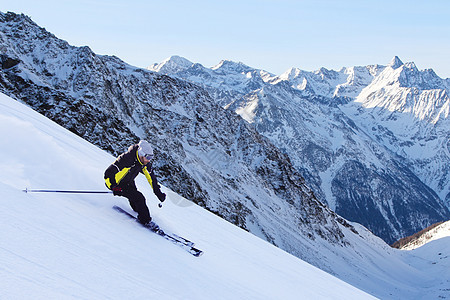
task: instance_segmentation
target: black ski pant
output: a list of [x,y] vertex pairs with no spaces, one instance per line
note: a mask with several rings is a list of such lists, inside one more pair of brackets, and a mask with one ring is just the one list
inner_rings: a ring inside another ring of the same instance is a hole
[[134,211],[138,213],[138,219],[140,223],[145,224],[151,221],[151,218],[149,210],[146,204],[146,200],[143,194],[137,190],[134,181],[123,188],[123,196],[127,198],[129,202],[131,207]]

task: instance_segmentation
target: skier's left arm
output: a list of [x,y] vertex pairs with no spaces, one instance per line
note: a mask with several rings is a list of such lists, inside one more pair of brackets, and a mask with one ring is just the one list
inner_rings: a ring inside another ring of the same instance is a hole
[[153,190],[153,191],[157,197],[160,201],[160,202],[164,202],[166,198],[166,194],[162,192],[161,191],[160,186],[152,169],[151,168],[149,173],[147,166],[143,168],[143,172]]

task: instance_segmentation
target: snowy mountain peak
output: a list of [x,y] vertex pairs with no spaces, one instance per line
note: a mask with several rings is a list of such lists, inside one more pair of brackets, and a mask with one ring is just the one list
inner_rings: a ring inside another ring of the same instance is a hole
[[320,76],[322,80],[335,80],[339,78],[340,73],[333,70],[330,70],[323,67],[322,66],[319,70],[314,72],[316,74]]
[[222,60],[220,63],[210,69],[221,72],[228,73],[245,73],[255,71],[255,69],[248,66],[241,62],[234,62],[230,60]]
[[293,67],[292,67],[285,72],[279,76],[279,79],[289,81],[299,76],[302,72],[303,71],[297,68]]
[[158,64],[159,63],[156,63],[148,67],[148,70],[165,74],[172,74],[176,73],[181,72],[189,68],[193,65],[193,63],[187,59],[179,56],[174,55],[166,59],[162,62]]
[[408,62],[404,64],[404,68],[410,70],[412,72],[417,72],[419,71],[415,63],[413,62]]
[[446,119],[448,115],[449,98],[446,88],[445,81],[438,77],[432,69],[421,71],[418,69],[414,62],[402,63],[400,59],[396,56],[386,68],[366,87],[362,91],[355,101],[363,103],[364,107],[369,108],[379,107],[384,109],[385,118],[390,118],[393,112],[398,112],[411,114],[420,120],[425,120],[432,124],[436,124],[441,119]]
[[388,67],[390,67],[394,69],[396,69],[402,66],[403,64],[403,63],[398,56],[395,56],[390,62],[388,65]]
[[13,21],[17,22],[26,23],[35,24],[29,17],[23,14],[17,14],[10,12],[4,13],[0,12],[0,21],[2,22]]

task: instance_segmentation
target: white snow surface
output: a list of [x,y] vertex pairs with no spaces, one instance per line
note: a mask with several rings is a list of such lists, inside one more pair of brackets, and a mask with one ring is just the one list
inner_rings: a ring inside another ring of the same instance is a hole
[[156,207],[157,201],[143,177],[136,182],[145,195],[155,221],[165,230],[175,232],[194,241],[206,254],[197,258],[158,236],[139,226],[133,221],[111,209],[114,204],[130,210],[126,199],[108,194],[96,194],[23,193],[24,188],[87,190],[104,190],[103,171],[115,158],[7,96],[0,94],[0,133],[2,137],[0,145],[1,160],[0,185],[0,299],[7,299],[332,299],[368,299],[373,297],[248,233],[193,204],[165,188],[168,198],[161,210]]

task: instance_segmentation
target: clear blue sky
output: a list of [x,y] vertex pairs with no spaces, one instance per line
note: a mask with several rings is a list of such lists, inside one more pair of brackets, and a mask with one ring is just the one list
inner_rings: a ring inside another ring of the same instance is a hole
[[340,0],[228,0],[222,1],[190,0],[93,0],[66,1],[62,0],[0,0],[0,12],[11,11],[28,15],[39,25],[75,46],[89,46],[95,53],[114,55],[135,66],[146,67],[173,55],[178,55],[210,67],[225,59],[242,62],[252,67],[266,70],[279,75],[291,67],[312,71],[323,67],[338,70],[342,67],[373,64],[385,65],[396,55],[405,62],[414,61],[419,69],[433,68],[440,77],[450,78],[450,0]]

